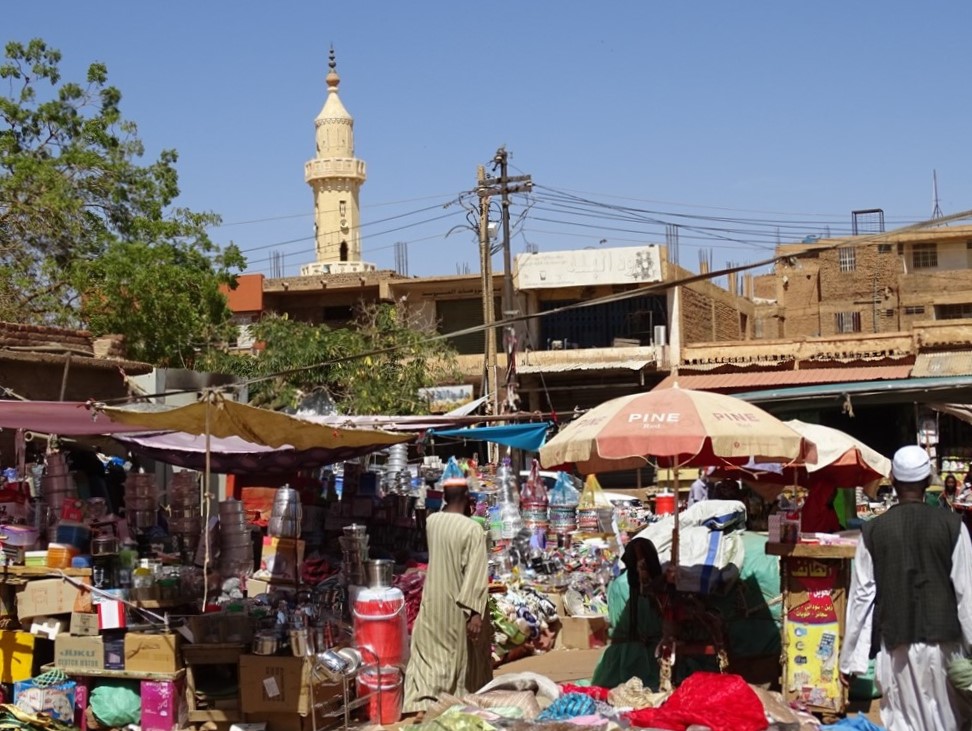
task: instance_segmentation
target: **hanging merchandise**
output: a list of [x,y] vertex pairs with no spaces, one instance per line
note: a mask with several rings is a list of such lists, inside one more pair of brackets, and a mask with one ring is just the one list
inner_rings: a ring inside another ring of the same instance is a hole
[[574,486],[574,478],[564,472],[560,472],[556,482],[549,495],[549,517],[551,533],[559,535],[569,535],[577,529],[577,508],[580,498],[580,494]]
[[581,532],[608,532],[613,518],[613,506],[606,496],[597,479],[596,475],[591,474],[586,479],[583,491],[578,504],[578,527]]
[[531,544],[534,548],[541,549],[545,548],[547,532],[550,524],[548,511],[549,503],[548,495],[540,473],[540,464],[535,458],[532,462],[530,473],[521,491],[522,514],[524,525],[531,533]]

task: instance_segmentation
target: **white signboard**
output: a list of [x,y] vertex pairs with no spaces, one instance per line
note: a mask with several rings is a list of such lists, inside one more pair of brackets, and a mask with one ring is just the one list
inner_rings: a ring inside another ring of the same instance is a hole
[[660,247],[656,244],[636,247],[603,248],[516,255],[515,277],[516,289],[524,290],[581,286],[652,283],[661,281]]

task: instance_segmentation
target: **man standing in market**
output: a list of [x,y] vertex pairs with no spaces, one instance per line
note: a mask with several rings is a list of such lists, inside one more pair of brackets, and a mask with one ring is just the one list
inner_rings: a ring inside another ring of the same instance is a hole
[[492,679],[491,638],[486,612],[488,595],[488,560],[484,529],[469,517],[469,491],[465,480],[444,483],[444,509],[427,517],[429,561],[420,609],[414,627],[411,642],[411,655],[406,669],[404,713],[424,712],[429,704],[445,692],[460,697],[477,691]]
[[967,530],[958,515],[924,504],[924,494],[931,476],[931,463],[925,450],[915,444],[898,449],[892,463],[892,480],[899,502],[882,515],[864,524],[854,561],[840,669],[845,678],[866,672],[869,660],[876,652],[875,678],[882,695],[880,703],[882,723],[890,731],[926,731],[964,728],[969,710],[947,678],[947,668],[972,645],[972,544]]

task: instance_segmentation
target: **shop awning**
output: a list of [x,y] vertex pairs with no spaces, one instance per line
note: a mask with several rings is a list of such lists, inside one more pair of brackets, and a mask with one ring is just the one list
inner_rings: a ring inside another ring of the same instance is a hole
[[84,402],[23,401],[17,400],[0,400],[0,429],[23,429],[27,431],[64,436],[83,436],[110,435],[146,431],[148,427],[144,425],[115,422],[107,415],[91,408]]
[[911,364],[862,367],[812,368],[796,370],[760,371],[752,372],[711,374],[688,374],[670,375],[660,382],[653,390],[673,387],[676,383],[681,388],[697,390],[717,391],[735,389],[750,389],[807,384],[842,383],[860,381],[876,381],[906,379],[911,375]]
[[911,378],[887,381],[864,381],[826,384],[789,388],[769,389],[732,394],[737,398],[755,403],[775,401],[809,401],[839,397],[844,395],[857,396],[885,395],[899,398],[903,401],[913,401],[927,403],[943,401],[943,395],[966,392],[972,394],[972,376],[935,378]]
[[523,424],[478,427],[463,429],[435,429],[428,432],[428,436],[436,436],[475,441],[485,441],[500,444],[522,450],[536,452],[545,443],[547,432],[551,426],[551,422],[535,422]]
[[638,360],[602,361],[539,364],[517,364],[517,373],[522,375],[537,374],[546,374],[591,371],[629,371],[636,372],[642,370],[649,365],[652,361],[642,359]]
[[[211,437],[210,442],[210,462],[212,472],[221,474],[274,473],[288,473],[303,469],[313,469],[363,456],[389,446],[383,443],[324,446],[299,450],[287,445],[272,447],[254,444],[237,437]],[[206,440],[204,436],[180,432],[128,435],[116,434],[115,438],[136,454],[179,467],[201,471],[205,470]]]

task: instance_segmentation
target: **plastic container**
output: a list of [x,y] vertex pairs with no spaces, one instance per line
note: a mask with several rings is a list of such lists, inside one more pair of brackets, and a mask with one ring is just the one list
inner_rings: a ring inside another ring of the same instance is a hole
[[404,594],[396,587],[362,589],[357,595],[353,603],[354,644],[362,653],[365,661],[384,666],[402,665],[406,661],[408,650],[407,620]]
[[401,670],[396,667],[365,665],[359,672],[357,678],[357,698],[368,698],[368,708],[369,720],[372,724],[389,725],[401,721],[403,701],[403,682]]
[[47,568],[70,568],[74,557],[79,554],[78,549],[70,545],[52,543],[48,545],[47,558]]
[[91,539],[91,533],[89,527],[81,523],[73,521],[62,520],[58,523],[56,533],[56,542],[60,544],[68,544],[73,546],[80,551],[88,551]]
[[655,515],[669,515],[674,514],[675,506],[675,494],[671,492],[666,491],[655,495]]
[[31,547],[36,543],[39,537],[39,531],[35,526],[19,525],[5,525],[0,527],[0,543],[7,545],[21,547]]

